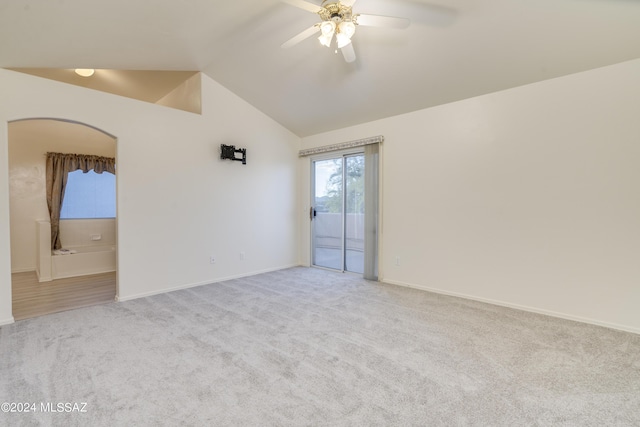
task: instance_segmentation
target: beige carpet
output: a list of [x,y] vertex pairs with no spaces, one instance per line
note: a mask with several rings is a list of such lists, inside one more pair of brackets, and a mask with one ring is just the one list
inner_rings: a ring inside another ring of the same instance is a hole
[[35,413],[0,413],[0,426],[115,426],[199,425],[206,426],[541,426],[640,426],[640,336],[425,292],[364,281],[354,276],[315,269],[296,268],[124,302],[91,307],[20,321],[0,328],[0,402],[36,403]]

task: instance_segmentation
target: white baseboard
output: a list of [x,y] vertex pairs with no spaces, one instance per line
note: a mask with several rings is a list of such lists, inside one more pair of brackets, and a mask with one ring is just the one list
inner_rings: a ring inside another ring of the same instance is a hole
[[10,270],[12,274],[21,273],[31,272],[36,271],[35,267],[30,268],[14,269]]
[[213,279],[200,282],[185,284],[160,290],[141,293],[123,297],[116,295],[116,302],[122,302],[165,293],[199,286],[216,283],[239,278],[251,276],[259,274],[271,272],[299,266],[299,264],[291,264],[283,266],[234,275],[221,278]]
[[426,286],[384,279],[382,282],[388,284],[412,288],[439,294],[457,297],[481,302],[520,310],[579,322],[608,328],[632,333],[636,334],[640,334],[640,328],[608,322],[602,321],[596,319],[581,317],[559,312],[511,303],[505,301],[489,299],[461,293],[446,291],[441,289],[433,288]]
[[1,319],[0,322],[0,326],[5,325],[11,324],[15,322],[14,318],[12,317],[5,319]]

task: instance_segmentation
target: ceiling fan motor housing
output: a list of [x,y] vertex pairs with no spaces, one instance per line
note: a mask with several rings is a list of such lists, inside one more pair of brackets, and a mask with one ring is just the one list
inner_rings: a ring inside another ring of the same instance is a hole
[[352,21],[352,8],[349,6],[344,6],[338,2],[333,3],[329,3],[325,4],[323,2],[322,9],[317,13],[323,21],[332,21],[337,24],[344,21]]

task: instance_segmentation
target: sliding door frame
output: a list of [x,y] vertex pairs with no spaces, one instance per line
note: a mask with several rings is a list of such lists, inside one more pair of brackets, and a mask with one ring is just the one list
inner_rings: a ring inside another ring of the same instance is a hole
[[[346,251],[347,253],[346,240],[346,212],[347,208],[346,189],[346,179],[347,170],[346,165],[348,157],[361,156],[365,156],[365,146],[360,146],[347,149],[331,151],[313,156],[310,156],[310,178],[311,186],[310,203],[311,209],[310,213],[311,217],[310,232],[310,264],[315,267],[357,274],[361,274],[360,273],[347,270]],[[316,264],[315,229],[315,197],[316,178],[315,169],[315,161],[339,159],[343,162],[342,166],[342,198],[341,203],[342,207],[341,218],[341,229],[342,235],[340,247],[341,261],[341,268],[336,269]],[[365,180],[367,175],[367,169],[365,165]],[[376,260],[378,256],[376,252],[375,256]],[[367,194],[364,195],[366,201]]]
[[[320,161],[336,159],[340,159],[343,163],[342,171],[341,230],[341,266],[338,270],[330,267],[322,266],[315,264],[315,216],[310,211],[310,235],[310,263],[313,267],[329,269],[331,270],[359,274],[346,270],[346,187],[346,158],[351,156],[364,155],[364,147],[360,146],[349,149],[332,151],[310,157],[311,186],[310,199],[310,204],[311,208],[315,213],[315,189],[316,185],[315,162]],[[367,172],[365,168],[365,177]]]

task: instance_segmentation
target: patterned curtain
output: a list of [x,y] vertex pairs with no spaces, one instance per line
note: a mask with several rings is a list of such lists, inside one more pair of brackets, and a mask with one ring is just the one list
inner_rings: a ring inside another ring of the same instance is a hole
[[104,157],[92,155],[57,153],[47,152],[46,169],[46,191],[47,203],[50,216],[51,228],[51,249],[61,249],[61,244],[59,230],[59,223],[64,194],[69,172],[80,170],[86,173],[93,169],[95,173],[100,174],[104,172],[108,172],[115,175],[115,158]]

